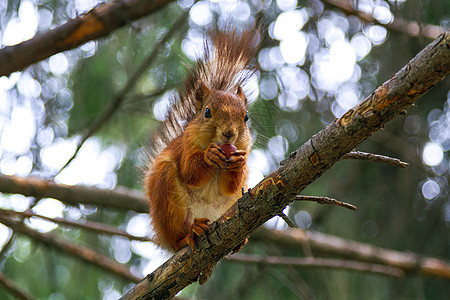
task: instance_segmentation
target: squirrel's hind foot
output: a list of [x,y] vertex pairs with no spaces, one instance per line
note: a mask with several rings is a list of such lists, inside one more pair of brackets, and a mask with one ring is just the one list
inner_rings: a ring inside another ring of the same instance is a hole
[[188,245],[193,249],[197,248],[196,247],[195,237],[204,234],[204,233],[209,231],[208,224],[210,220],[206,218],[195,218],[193,223],[191,226],[190,232],[185,238]]

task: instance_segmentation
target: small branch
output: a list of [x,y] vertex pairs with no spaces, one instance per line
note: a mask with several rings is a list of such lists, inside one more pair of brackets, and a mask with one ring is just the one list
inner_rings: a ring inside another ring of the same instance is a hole
[[284,266],[320,267],[327,268],[331,268],[363,272],[369,272],[387,276],[402,277],[404,276],[404,272],[398,268],[383,265],[354,261],[337,259],[319,258],[310,257],[304,258],[285,257],[273,256],[263,256],[243,254],[235,254],[227,257],[231,262],[236,262],[254,264]]
[[22,290],[18,287],[16,285],[11,279],[4,274],[0,272],[0,285],[4,287],[8,292],[16,297],[16,298],[21,299],[27,300],[36,299],[35,297]]
[[64,24],[48,31],[39,33],[29,40],[23,42],[12,46],[7,46],[0,50],[0,77],[4,75],[8,76],[13,72],[21,70],[26,67],[41,60],[45,59],[57,53],[75,48],[91,40],[95,40],[108,35],[113,31],[151,13],[161,9],[174,0],[159,0],[155,1],[141,0],[123,0],[104,3],[93,9],[84,15],[68,21]]
[[130,77],[123,89],[117,93],[109,104],[95,120],[91,124],[80,140],[74,153],[54,177],[55,177],[70,164],[77,155],[79,151],[89,137],[99,130],[100,127],[111,118],[114,113],[120,106],[125,98],[126,94],[131,90],[153,61],[157,58],[157,54],[159,50],[173,35],[176,31],[180,29],[185,22],[188,15],[187,13],[183,13],[176,21],[160,41],[155,44],[152,50],[137,69]]
[[356,210],[356,206],[353,205],[345,202],[339,201],[333,198],[326,197],[310,196],[297,195],[294,200],[301,201],[311,201],[316,202],[320,204],[330,204],[339,206],[347,208],[347,209]]
[[366,13],[352,7],[350,0],[323,0],[328,4],[335,7],[339,8],[347,14],[356,16],[363,21],[377,24],[385,27],[392,30],[405,33],[413,37],[417,37],[421,35],[425,36],[426,38],[433,39],[437,38],[441,34],[443,33],[443,29],[439,26],[427,24],[419,24],[418,22],[412,21],[407,20],[400,17],[394,17],[394,21],[392,23],[384,24],[380,22],[372,15]]
[[428,257],[410,252],[405,252],[392,250],[337,237],[332,235],[325,234],[310,230],[305,231],[297,228],[289,229],[285,231],[261,228],[259,231],[252,235],[252,241],[260,240],[265,243],[270,242],[275,243],[277,246],[292,249],[292,247],[302,247],[305,243],[309,245],[311,250],[335,256],[337,255],[362,262],[381,264],[395,268],[401,269],[405,272],[416,272],[422,275],[429,276],[434,276],[450,280],[450,262],[438,258]]
[[43,219],[52,222],[56,224],[64,225],[78,228],[96,233],[102,234],[113,235],[117,235],[125,237],[131,240],[143,241],[144,242],[152,241],[151,239],[144,237],[140,237],[132,235],[124,231],[117,228],[100,223],[91,221],[84,221],[83,223],[72,221],[62,218],[52,218],[28,212],[19,212],[17,211],[0,209],[0,214],[11,216],[19,216],[27,218],[31,218],[33,217]]
[[71,186],[63,184],[58,184],[53,181],[37,179],[28,177],[28,178],[0,174],[0,192],[4,193],[19,194],[26,196],[32,196],[38,198],[55,198],[67,204],[72,205],[86,204],[123,209],[136,211],[142,213],[148,212],[148,206],[143,193],[123,187],[118,187],[113,190],[108,190],[84,186]]
[[81,259],[89,263],[97,266],[111,273],[119,276],[130,282],[137,282],[141,279],[131,273],[127,266],[120,264],[106,256],[100,254],[89,248],[73,244],[58,238],[52,234],[46,233],[40,233],[26,226],[20,221],[15,221],[10,218],[0,214],[0,222],[9,227],[16,232],[26,235],[36,241],[45,245],[53,247],[67,254]]
[[376,162],[403,168],[409,166],[409,164],[398,159],[382,155],[380,155],[369,153],[358,151],[352,151],[342,156],[342,159],[349,159],[364,160]]
[[293,221],[286,215],[283,213],[279,213],[281,214],[276,215],[282,218],[287,224],[289,227],[293,228],[297,227]]

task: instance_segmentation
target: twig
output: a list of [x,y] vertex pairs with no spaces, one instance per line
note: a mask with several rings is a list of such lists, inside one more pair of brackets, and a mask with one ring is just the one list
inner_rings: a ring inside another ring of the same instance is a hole
[[4,287],[8,292],[16,297],[16,298],[21,299],[27,300],[36,299],[35,297],[29,294],[18,287],[16,285],[11,279],[4,274],[0,272],[0,285]]
[[126,94],[131,90],[152,62],[157,58],[157,54],[159,50],[176,31],[180,29],[185,22],[188,15],[187,13],[183,13],[176,21],[160,41],[155,44],[152,50],[134,73],[130,77],[123,89],[115,95],[109,104],[96,119],[95,119],[81,138],[74,153],[54,177],[61,173],[73,160],[77,155],[79,151],[89,137],[91,137],[104,123],[108,121],[113,114],[118,109],[125,98]]
[[294,257],[266,256],[251,255],[238,253],[227,257],[231,262],[237,262],[255,264],[263,264],[283,266],[292,266],[315,267],[333,268],[347,270],[362,272],[370,272],[383,275],[398,277],[404,276],[404,272],[399,268],[376,264],[355,261],[336,259],[322,258],[308,257],[304,258]]
[[297,227],[293,221],[286,215],[283,213],[278,214],[279,218],[280,217],[286,222],[289,227],[293,228]]
[[311,201],[316,202],[320,204],[330,204],[339,206],[347,208],[347,209],[356,210],[356,206],[353,205],[348,203],[337,200],[336,199],[327,197],[311,196],[297,195],[294,200],[301,201]]
[[274,268],[268,273],[272,276],[278,281],[282,284],[283,284],[294,294],[296,299],[305,299],[305,295],[298,285],[290,278],[285,274],[284,274],[277,269]]
[[58,224],[70,226],[101,234],[113,235],[117,235],[125,237],[131,240],[144,241],[144,242],[149,241],[151,242],[152,240],[148,238],[135,236],[117,228],[100,223],[91,221],[84,221],[83,223],[72,221],[62,218],[52,218],[28,212],[19,212],[17,211],[0,209],[0,215],[2,214],[12,216],[19,216],[27,218],[31,218],[33,217],[42,219]]
[[64,24],[48,31],[38,34],[31,39],[13,46],[8,46],[0,49],[0,77],[4,75],[8,76],[13,72],[21,70],[26,67],[41,60],[45,59],[57,53],[75,48],[91,40],[95,40],[108,35],[116,29],[124,26],[135,20],[161,9],[174,0],[161,0],[157,1],[139,0],[111,1],[102,4],[83,15],[74,19],[68,21]]
[[[177,86],[180,86],[181,82],[177,82],[168,86],[166,85],[164,88],[149,94],[140,94],[142,93],[132,95],[128,95],[126,99],[123,104],[122,109],[128,112],[141,113],[148,114],[148,111],[143,110],[142,105],[143,100],[147,103],[147,101],[155,99],[160,97],[169,91],[173,90],[175,91]],[[134,109],[135,106],[139,108]]]
[[392,250],[333,236],[310,230],[305,231],[297,228],[287,229],[287,231],[262,229],[252,235],[252,241],[261,240],[265,243],[270,242],[274,243],[278,246],[289,248],[296,247],[301,247],[304,243],[308,243],[312,250],[331,255],[337,255],[362,262],[375,263],[401,269],[405,272],[415,272],[427,276],[434,276],[450,280],[450,262],[438,258],[428,257],[410,252],[405,252]]
[[23,234],[42,244],[53,247],[67,254],[81,259],[87,262],[97,266],[113,274],[115,274],[131,282],[137,282],[141,279],[131,273],[129,269],[124,265],[120,264],[106,256],[100,254],[89,248],[73,244],[58,238],[52,234],[46,233],[41,233],[29,228],[19,221],[15,221],[10,218],[0,214],[0,222],[14,230],[15,232]]
[[389,165],[403,168],[408,166],[409,164],[398,159],[382,155],[375,154],[358,151],[352,151],[342,156],[342,159],[348,159],[365,160],[372,161]]
[[71,186],[63,184],[58,184],[53,181],[33,178],[27,178],[0,174],[0,192],[5,193],[20,194],[26,196],[32,196],[38,198],[55,198],[67,204],[72,205],[86,204],[130,210],[143,213],[148,212],[148,207],[143,193],[123,187],[118,187],[113,190],[108,190],[84,186]]

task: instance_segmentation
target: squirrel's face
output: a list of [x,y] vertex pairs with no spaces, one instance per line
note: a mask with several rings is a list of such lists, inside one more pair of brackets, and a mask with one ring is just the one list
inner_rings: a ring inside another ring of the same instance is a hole
[[218,144],[233,144],[239,149],[244,150],[248,150],[251,142],[251,138],[247,123],[249,118],[247,110],[247,101],[245,96],[239,87],[237,94],[215,90],[207,91],[203,100],[202,106],[197,115],[196,122],[200,127],[199,129],[201,133],[198,141],[202,146],[206,147],[211,143]]

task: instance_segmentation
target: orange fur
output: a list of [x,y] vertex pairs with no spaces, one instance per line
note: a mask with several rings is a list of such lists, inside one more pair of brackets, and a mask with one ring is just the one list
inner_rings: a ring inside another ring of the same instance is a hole
[[[247,160],[251,145],[251,136],[245,119],[247,112],[247,100],[240,86],[247,80],[251,72],[243,75],[245,70],[250,70],[249,65],[252,58],[256,55],[258,32],[254,30],[248,30],[239,35],[234,31],[221,31],[209,33],[215,50],[212,58],[208,51],[203,58],[197,62],[197,68],[187,77],[185,93],[180,93],[180,101],[172,107],[168,118],[163,124],[154,141],[155,146],[167,145],[160,154],[156,148],[153,152],[156,157],[146,174],[145,183],[153,226],[157,240],[164,247],[177,250],[188,244],[193,246],[194,236],[204,232],[208,220],[215,221],[240,197],[242,188],[246,188],[246,182],[248,175]],[[223,144],[234,144],[238,150],[227,159],[218,145]],[[205,44],[207,50],[211,46]],[[182,125],[183,121],[188,125]]]

